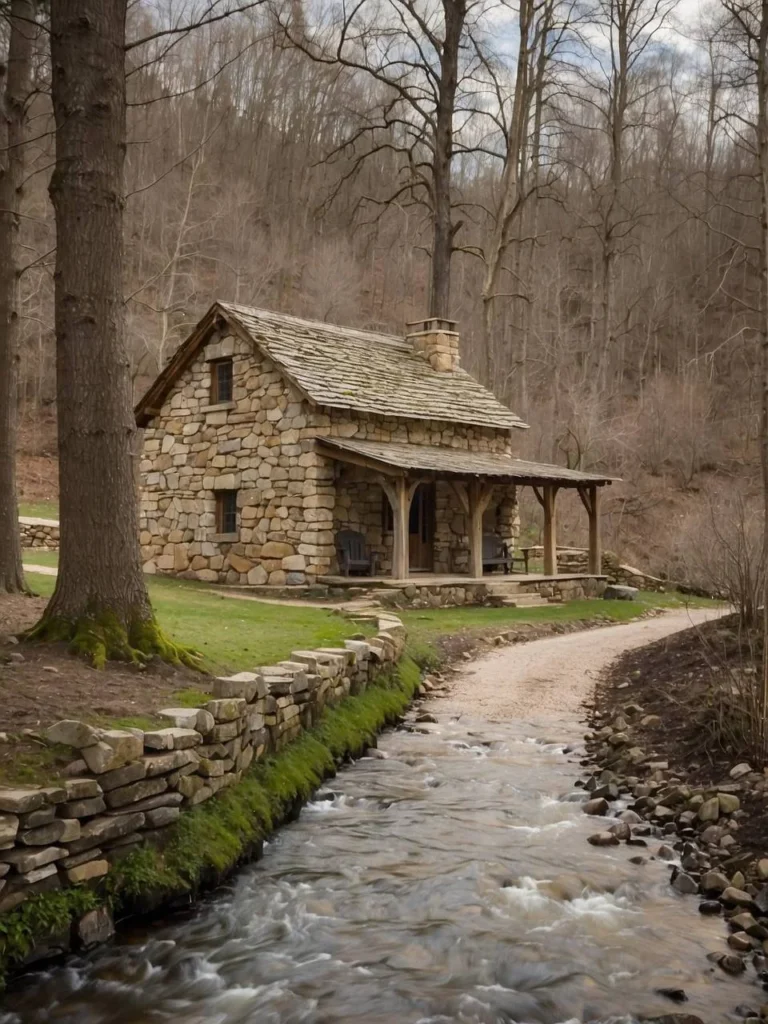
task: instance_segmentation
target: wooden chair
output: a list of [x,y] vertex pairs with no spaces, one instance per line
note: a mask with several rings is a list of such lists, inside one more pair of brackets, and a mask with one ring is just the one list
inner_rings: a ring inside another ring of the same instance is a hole
[[362,533],[351,530],[342,530],[337,534],[336,539],[337,556],[341,573],[345,576],[356,575],[376,575],[379,562],[379,554],[369,548]]
[[509,573],[513,562],[508,545],[497,534],[483,534],[482,549],[483,570],[493,571],[498,567],[502,567],[505,573]]

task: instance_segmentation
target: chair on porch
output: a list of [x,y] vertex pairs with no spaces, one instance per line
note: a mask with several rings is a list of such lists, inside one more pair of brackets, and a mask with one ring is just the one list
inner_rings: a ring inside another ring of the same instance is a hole
[[513,557],[506,542],[495,534],[485,533],[482,540],[482,553],[483,571],[493,571],[498,567],[502,567],[505,573],[509,573],[513,563]]
[[336,537],[336,547],[340,571],[344,576],[361,575],[376,576],[379,562],[379,554],[369,548],[362,533],[351,530],[341,530]]

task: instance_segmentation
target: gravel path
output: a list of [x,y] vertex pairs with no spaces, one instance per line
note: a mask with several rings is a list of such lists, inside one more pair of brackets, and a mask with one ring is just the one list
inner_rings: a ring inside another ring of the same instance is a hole
[[625,624],[573,633],[497,649],[469,663],[448,679],[450,692],[441,707],[452,712],[498,721],[518,718],[559,719],[573,716],[591,696],[599,674],[624,651],[649,644],[664,637],[723,614],[719,609],[688,609]]

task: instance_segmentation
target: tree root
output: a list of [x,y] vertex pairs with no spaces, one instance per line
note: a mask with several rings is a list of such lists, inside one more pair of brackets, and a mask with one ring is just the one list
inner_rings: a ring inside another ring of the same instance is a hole
[[136,618],[126,627],[115,613],[102,612],[97,615],[85,615],[73,621],[62,616],[45,616],[22,636],[28,642],[67,643],[70,651],[90,661],[95,668],[103,669],[107,661],[113,660],[146,665],[153,657],[174,665],[181,665],[200,670],[202,655],[197,651],[175,643],[166,637],[154,619]]

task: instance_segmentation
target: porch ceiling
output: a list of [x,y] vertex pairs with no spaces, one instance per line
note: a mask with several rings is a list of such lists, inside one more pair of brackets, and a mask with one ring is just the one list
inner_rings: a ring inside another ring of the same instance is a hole
[[409,472],[455,478],[484,477],[526,484],[556,484],[560,486],[606,485],[617,479],[602,474],[586,473],[553,465],[526,461],[504,455],[443,447],[322,437],[316,437],[319,448],[328,450],[328,454],[337,459],[363,465],[380,472],[401,476]]

